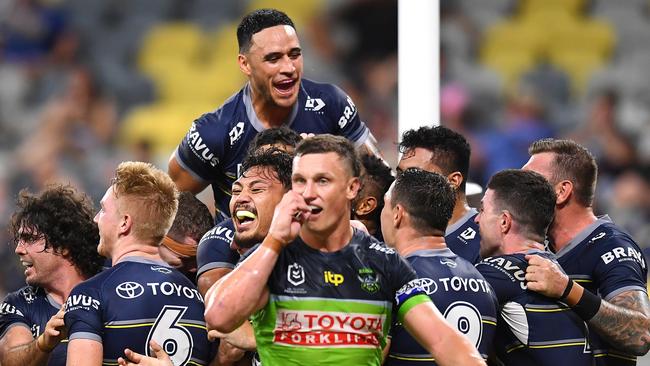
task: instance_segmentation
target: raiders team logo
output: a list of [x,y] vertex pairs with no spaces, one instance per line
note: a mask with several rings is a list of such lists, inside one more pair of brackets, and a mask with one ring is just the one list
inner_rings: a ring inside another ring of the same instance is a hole
[[358,278],[361,283],[361,288],[367,292],[372,294],[377,292],[380,288],[378,276],[371,268],[362,268],[358,270]]
[[304,268],[299,264],[295,262],[288,266],[287,278],[288,282],[295,286],[302,285],[305,281]]

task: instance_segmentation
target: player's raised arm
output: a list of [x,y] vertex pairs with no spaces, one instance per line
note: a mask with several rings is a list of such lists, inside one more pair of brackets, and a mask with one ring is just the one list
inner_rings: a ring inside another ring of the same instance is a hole
[[63,327],[63,311],[61,310],[47,322],[46,329],[37,338],[33,339],[31,332],[27,327],[18,326],[10,328],[0,340],[0,364],[8,366],[38,366],[47,364],[51,353],[65,335],[65,331]]
[[268,301],[268,292],[267,281],[283,247],[297,237],[302,222],[296,217],[308,217],[310,209],[300,194],[291,191],[286,193],[276,209],[268,234],[260,246],[232,272],[226,276],[208,291],[206,299],[206,306],[205,319],[210,329],[214,329],[224,333],[229,333],[236,329],[256,311],[262,308]]

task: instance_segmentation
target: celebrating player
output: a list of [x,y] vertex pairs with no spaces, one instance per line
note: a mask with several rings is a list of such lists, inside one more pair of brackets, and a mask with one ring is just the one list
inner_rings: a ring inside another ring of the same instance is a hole
[[71,186],[51,185],[37,195],[24,191],[20,193],[17,212],[13,213],[10,230],[16,247],[15,251],[24,267],[27,286],[8,295],[0,306],[0,364],[10,366],[65,365],[67,343],[59,343],[65,336],[62,305],[74,286],[100,271],[104,260],[95,250],[99,237],[97,226],[93,221],[93,208],[87,197],[78,193]]
[[302,78],[303,68],[302,51],[293,22],[286,14],[274,9],[255,10],[243,18],[237,29],[239,49],[238,61],[240,69],[248,78],[248,83],[214,112],[206,113],[194,121],[187,134],[171,157],[169,163],[169,174],[180,189],[198,193],[211,183],[216,204],[222,215],[228,216],[228,206],[231,185],[237,177],[237,171],[251,140],[263,129],[285,125],[300,133],[328,133],[345,136],[359,146],[364,145],[373,153],[377,152],[374,138],[359,117],[356,107],[350,97],[335,85],[318,83]]
[[479,262],[480,235],[473,218],[479,213],[468,205],[465,192],[468,175],[471,149],[469,144],[463,136],[443,126],[421,127],[416,130],[410,130],[405,132],[399,147],[403,154],[398,165],[398,173],[412,167],[444,175],[454,187],[456,192],[456,201],[453,213],[445,234],[446,245],[456,254],[472,263]]
[[69,334],[67,366],[92,366],[117,363],[125,348],[148,354],[150,341],[154,340],[167,352],[175,365],[184,365],[189,362],[200,365],[206,365],[209,359],[207,333],[203,316],[204,306],[200,293],[188,279],[161,259],[158,248],[171,225],[177,209],[177,190],[172,180],[163,172],[149,164],[138,162],[124,162],[118,166],[114,179],[101,201],[101,208],[95,217],[100,233],[98,252],[112,259],[113,266],[74,288],[65,304],[65,321]]
[[[385,197],[385,204],[382,214],[382,231],[388,245],[394,247],[412,266],[420,279],[419,282],[438,309],[442,311],[449,324],[464,334],[486,359],[491,348],[496,324],[496,300],[490,286],[472,264],[450,251],[445,244],[444,232],[455,205],[454,190],[446,179],[439,174],[411,168],[401,173]],[[390,352],[384,365],[436,365],[429,353],[414,340],[402,325],[397,325],[391,332]]]
[[304,140],[298,145],[293,163],[292,190],[286,193],[276,208],[269,232],[260,246],[232,272],[210,289],[207,296],[206,320],[211,327],[223,332],[230,332],[254,314],[252,319],[259,353],[263,364],[304,365],[317,360],[322,364],[381,364],[383,348],[393,312],[442,365],[484,364],[481,357],[467,340],[447,324],[418,285],[415,273],[396,253],[363,232],[351,227],[349,216],[341,213],[350,212],[351,200],[358,194],[360,165],[354,146],[343,137],[321,135]]
[[494,175],[489,181],[480,212],[476,219],[479,224],[481,235],[481,255],[484,259],[475,266],[493,287],[499,302],[499,315],[495,345],[496,354],[502,363],[508,365],[546,365],[551,366],[563,364],[575,366],[592,365],[593,359],[585,325],[577,315],[560,302],[526,289],[525,271],[528,266],[525,255],[535,254],[553,260],[553,254],[544,251],[543,240],[554,213],[555,195],[552,188],[545,178],[536,173],[520,170],[504,170]]
[[636,365],[636,355],[645,355],[650,348],[650,306],[646,289],[647,267],[640,248],[631,237],[610,221],[608,216],[597,218],[593,212],[593,203],[597,174],[597,166],[594,158],[588,150],[571,140],[542,139],[532,144],[529,149],[531,157],[523,168],[535,171],[546,177],[553,186],[557,196],[554,219],[549,229],[550,248],[556,253],[558,261],[566,275],[553,263],[537,256],[530,257],[526,276],[529,288],[555,298],[567,294],[566,301],[589,325],[595,355],[599,361],[611,365]]

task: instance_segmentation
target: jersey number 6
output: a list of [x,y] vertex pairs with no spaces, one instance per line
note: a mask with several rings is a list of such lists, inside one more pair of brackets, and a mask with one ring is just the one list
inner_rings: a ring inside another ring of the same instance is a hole
[[188,307],[166,305],[161,311],[158,316],[148,335],[145,347],[146,355],[154,357],[156,355],[150,354],[149,345],[150,340],[156,341],[169,356],[174,366],[185,365],[190,358],[193,345],[193,340],[190,332],[184,327],[178,324]]

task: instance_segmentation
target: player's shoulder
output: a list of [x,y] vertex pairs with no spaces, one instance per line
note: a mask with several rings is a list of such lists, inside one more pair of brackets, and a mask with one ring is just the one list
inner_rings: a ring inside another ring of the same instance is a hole
[[41,288],[28,285],[6,295],[0,306],[0,315],[19,311],[18,308],[23,309],[35,303],[39,299],[46,296],[45,291]]
[[357,252],[376,257],[393,257],[397,256],[396,250],[387,246],[385,243],[378,240],[374,237],[363,231],[355,228],[353,236],[350,243]]
[[244,118],[246,118],[246,108],[243,100],[244,88],[237,93],[228,98],[224,103],[216,109],[202,114],[195,119],[193,123],[194,128],[203,130],[204,128],[208,127],[219,130],[229,130],[233,126]]
[[528,263],[525,258],[525,254],[517,253],[518,254],[500,255],[485,258],[475,265],[478,270],[483,274],[489,273],[493,277],[506,277],[512,280],[523,281],[525,280],[525,273]]
[[234,228],[234,224],[231,217],[217,224],[212,228],[205,233],[200,240],[199,246],[201,246],[214,241],[225,242],[230,243],[234,238],[235,229]]

